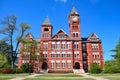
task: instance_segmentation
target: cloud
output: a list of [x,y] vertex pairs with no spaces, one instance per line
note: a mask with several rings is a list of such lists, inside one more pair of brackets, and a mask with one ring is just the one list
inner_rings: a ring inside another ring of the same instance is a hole
[[66,3],[68,1],[66,0],[55,0],[55,2],[61,2]]

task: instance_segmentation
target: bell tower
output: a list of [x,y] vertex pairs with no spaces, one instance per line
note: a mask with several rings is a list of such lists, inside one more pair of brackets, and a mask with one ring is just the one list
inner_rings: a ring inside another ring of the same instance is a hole
[[70,33],[70,37],[74,39],[81,39],[80,28],[80,20],[79,15],[75,7],[73,5],[72,8],[71,13],[70,13],[68,18],[69,20],[69,25]]
[[42,26],[42,30],[41,28],[42,32],[41,37],[43,39],[50,39],[52,35],[52,24],[50,22],[49,18],[47,17],[43,23]]

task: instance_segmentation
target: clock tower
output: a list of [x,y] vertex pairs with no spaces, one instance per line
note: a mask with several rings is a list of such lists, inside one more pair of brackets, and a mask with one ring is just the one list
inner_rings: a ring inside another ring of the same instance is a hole
[[79,15],[75,7],[73,5],[72,9],[71,13],[70,13],[68,18],[69,20],[69,25],[70,33],[70,37],[74,39],[81,39],[80,30],[80,20]]

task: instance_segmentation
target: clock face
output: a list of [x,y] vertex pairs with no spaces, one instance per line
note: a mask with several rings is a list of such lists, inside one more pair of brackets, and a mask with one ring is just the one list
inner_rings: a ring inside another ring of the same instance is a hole
[[73,21],[77,21],[78,20],[77,17],[73,17]]

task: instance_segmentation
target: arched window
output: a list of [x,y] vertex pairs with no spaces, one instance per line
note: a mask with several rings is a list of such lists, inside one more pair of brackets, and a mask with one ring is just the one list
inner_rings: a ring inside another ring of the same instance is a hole
[[48,28],[45,28],[44,31],[49,31]]

